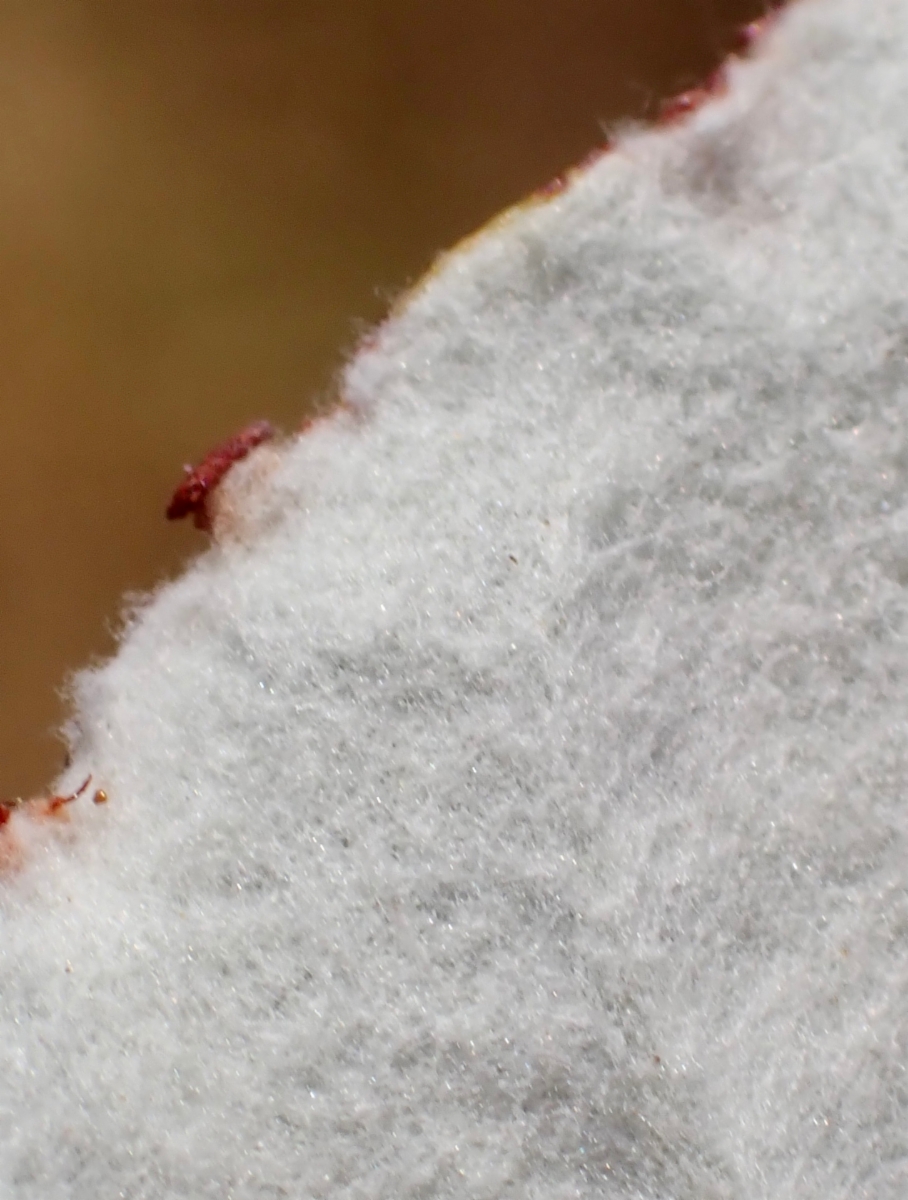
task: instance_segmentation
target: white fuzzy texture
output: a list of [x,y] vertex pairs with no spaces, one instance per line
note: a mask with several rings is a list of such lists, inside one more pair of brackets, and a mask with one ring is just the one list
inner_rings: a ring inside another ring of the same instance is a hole
[[730,92],[681,127],[631,134],[557,200],[519,210],[452,255],[347,369],[346,393],[362,417],[337,416],[288,446],[269,475],[266,450],[236,469],[227,487],[246,507],[210,552],[136,615],[113,662],[80,678],[71,785],[90,771],[111,797],[106,809],[80,799],[63,836],[14,818],[25,862],[0,878],[0,1195],[18,1200],[341,1198],[345,1200],[625,1200],[905,1200],[908,1174],[908,1],[803,0],[785,14],[753,60],[733,67]]

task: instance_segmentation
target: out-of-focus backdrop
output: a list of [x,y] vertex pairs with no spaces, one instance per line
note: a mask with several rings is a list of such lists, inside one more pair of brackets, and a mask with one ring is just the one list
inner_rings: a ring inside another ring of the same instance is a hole
[[0,473],[0,797],[33,793],[47,785],[62,765],[63,747],[54,732],[67,712],[60,692],[71,670],[112,650],[124,593],[150,590],[204,542],[203,535],[163,520],[163,510],[183,466],[253,417],[265,416],[290,431],[313,401],[330,391],[333,376],[359,335],[444,248],[587,153],[615,120],[653,116],[662,99],[701,80],[725,54],[739,25],[762,14],[763,0],[172,0],[0,0],[0,406],[3,458]]

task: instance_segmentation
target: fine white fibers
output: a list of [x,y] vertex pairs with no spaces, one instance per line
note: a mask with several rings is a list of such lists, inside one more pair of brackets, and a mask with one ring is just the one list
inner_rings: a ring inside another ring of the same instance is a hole
[[268,475],[251,456],[228,481],[249,508],[244,522],[136,615],[113,662],[80,678],[70,787],[92,772],[109,805],[74,804],[65,836],[25,830],[21,865],[0,878],[0,1196],[23,1200],[178,1197],[527,1200],[610,1197],[656,1200],[902,1200],[908,1192],[908,294],[908,3],[904,0],[804,0],[784,14],[753,60],[732,69],[729,93],[680,126],[630,135],[555,201],[518,211],[452,255],[347,370],[350,408],[291,444]]

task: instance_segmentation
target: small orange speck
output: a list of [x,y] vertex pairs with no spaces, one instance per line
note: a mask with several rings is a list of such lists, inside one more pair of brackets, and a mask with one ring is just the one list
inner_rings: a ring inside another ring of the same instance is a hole
[[105,790],[99,789],[94,792],[93,801],[96,805],[105,804],[108,800],[108,796]]

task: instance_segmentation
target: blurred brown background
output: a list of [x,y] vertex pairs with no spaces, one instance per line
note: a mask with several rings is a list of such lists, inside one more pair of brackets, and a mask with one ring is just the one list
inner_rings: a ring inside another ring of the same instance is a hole
[[4,460],[0,481],[0,796],[32,793],[48,784],[63,763],[54,731],[66,712],[58,692],[72,669],[111,651],[123,592],[149,589],[176,570],[204,536],[163,520],[162,512],[183,465],[253,417],[266,416],[290,430],[331,379],[359,332],[450,243],[537,187],[601,141],[603,125],[625,116],[653,115],[661,99],[700,80],[725,53],[737,25],[762,13],[762,0],[151,0],[0,0],[0,391]]

